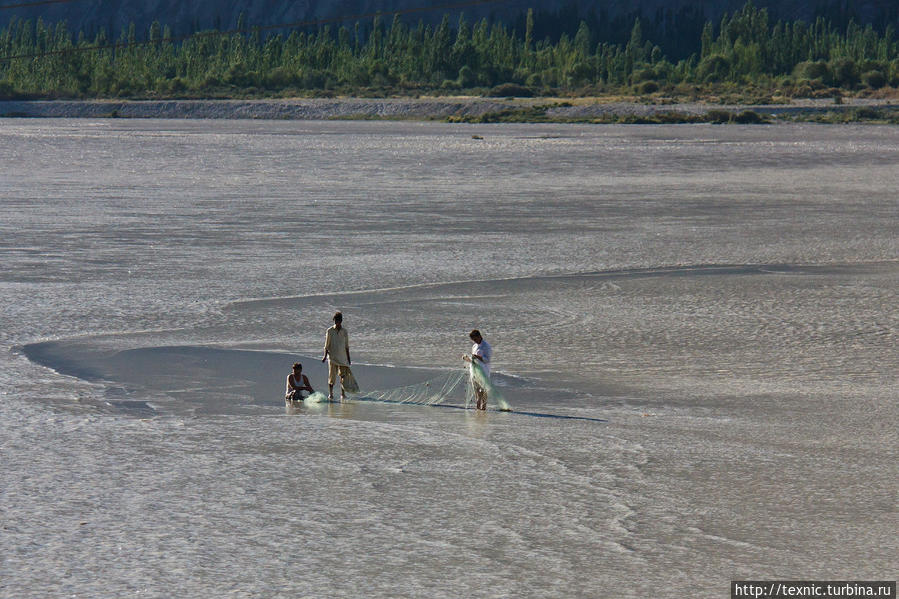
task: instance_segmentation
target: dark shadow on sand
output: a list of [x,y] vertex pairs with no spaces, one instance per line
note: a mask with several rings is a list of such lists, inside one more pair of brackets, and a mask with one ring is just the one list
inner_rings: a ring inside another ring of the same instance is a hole
[[[604,419],[547,413],[528,411],[519,411],[514,409],[506,410],[493,408],[489,408],[485,411],[492,413],[555,419],[560,420],[571,420],[602,423],[607,423],[608,421]],[[391,401],[370,398],[364,397],[355,397],[350,401],[361,401],[373,403],[379,403],[409,406],[419,406],[424,407],[463,410],[472,410],[472,408],[463,405],[449,404],[417,404],[405,402]]]

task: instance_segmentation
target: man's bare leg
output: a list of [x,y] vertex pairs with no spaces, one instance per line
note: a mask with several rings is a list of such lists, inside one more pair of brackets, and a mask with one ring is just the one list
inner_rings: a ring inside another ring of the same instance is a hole
[[487,394],[486,390],[479,387],[475,389],[477,400],[476,405],[476,409],[481,410],[486,410],[487,406]]

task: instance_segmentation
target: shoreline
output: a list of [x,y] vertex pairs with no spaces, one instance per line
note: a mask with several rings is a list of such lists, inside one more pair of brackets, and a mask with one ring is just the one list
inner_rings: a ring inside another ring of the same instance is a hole
[[0,100],[0,118],[121,118],[210,119],[315,120],[404,120],[464,122],[582,122],[586,123],[645,122],[743,122],[732,117],[753,112],[760,120],[751,119],[745,122],[762,122],[808,120],[824,122],[870,121],[897,122],[891,118],[899,115],[899,101],[848,98],[840,105],[831,100],[797,100],[787,104],[715,104],[703,102],[656,104],[617,101],[611,102],[598,98],[561,99],[557,98],[517,98],[435,97],[431,98],[403,98],[271,99],[247,100],[218,99],[208,100]]

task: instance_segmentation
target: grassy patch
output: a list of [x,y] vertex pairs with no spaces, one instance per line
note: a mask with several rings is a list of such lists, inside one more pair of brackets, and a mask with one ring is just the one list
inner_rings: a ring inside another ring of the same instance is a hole
[[857,107],[843,110],[829,110],[825,112],[807,113],[800,113],[783,117],[783,119],[793,122],[806,122],[828,124],[844,124],[855,123],[888,124],[895,125],[899,124],[899,109],[891,107],[887,108],[871,107]]
[[476,123],[530,123],[553,122],[562,122],[547,116],[546,110],[553,106],[542,106],[520,107],[512,107],[498,111],[493,111],[478,115],[456,115],[450,116],[445,119],[447,122]]
[[748,110],[737,112],[717,110],[711,110],[705,114],[704,121],[716,124],[768,124],[772,122],[770,118],[754,111]]
[[595,116],[582,116],[572,117],[547,115],[547,109],[560,106],[556,104],[526,107],[511,107],[503,110],[490,112],[480,115],[451,116],[445,119],[448,122],[479,123],[578,123],[601,124],[691,124],[695,123],[740,124],[766,124],[772,122],[767,116],[752,111],[732,112],[724,110],[713,110],[703,115],[699,115],[676,111],[668,111],[642,115],[610,112]]

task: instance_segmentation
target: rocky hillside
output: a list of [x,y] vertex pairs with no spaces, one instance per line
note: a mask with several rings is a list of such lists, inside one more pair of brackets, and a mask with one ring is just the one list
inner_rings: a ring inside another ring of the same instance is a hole
[[[694,20],[717,19],[723,12],[731,12],[745,5],[745,0],[488,0],[470,2],[463,8],[450,8],[466,0],[239,0],[75,0],[64,1],[60,3],[4,9],[0,5],[0,27],[14,17],[41,19],[47,22],[67,21],[71,28],[91,33],[102,27],[117,32],[133,21],[142,32],[155,20],[171,27],[174,33],[188,33],[199,29],[236,27],[241,13],[245,14],[245,24],[263,26],[347,17],[346,24],[351,26],[358,16],[401,10],[410,10],[404,17],[412,20],[439,21],[445,13],[455,22],[462,11],[470,21],[484,17],[502,20],[512,25],[520,25],[528,8],[533,8],[545,15],[543,23],[554,23],[560,28],[576,27],[578,19],[586,18],[592,22],[625,23],[640,15],[654,23],[672,22],[676,25],[678,18]],[[864,23],[899,23],[899,3],[893,0],[755,0],[756,6],[767,7],[775,18],[812,20],[820,14],[839,22],[848,22],[850,17]],[[417,10],[423,7],[438,7],[432,10]]]

